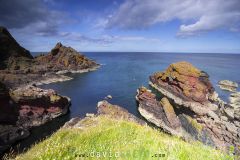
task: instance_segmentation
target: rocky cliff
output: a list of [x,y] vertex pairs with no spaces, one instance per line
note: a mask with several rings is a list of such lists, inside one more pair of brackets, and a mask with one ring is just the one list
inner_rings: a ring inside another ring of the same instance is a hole
[[[187,140],[198,140],[204,143],[226,151],[230,149],[232,145],[236,151],[234,152],[239,154],[240,140],[240,132],[239,105],[227,104],[219,98],[210,81],[208,74],[200,70],[187,62],[179,62],[170,65],[165,71],[155,73],[150,76],[150,85],[160,93],[161,95],[166,97],[159,101],[151,91],[145,88],[139,88],[136,97],[139,104],[138,110],[143,117],[150,122],[161,128],[170,134],[175,135]],[[235,102],[233,97],[233,101]]]
[[32,84],[34,83],[38,84],[47,83],[66,80],[70,80],[72,77],[68,77],[58,74],[63,74],[68,72],[77,73],[87,72],[89,71],[96,70],[99,66],[95,61],[91,60],[70,47],[67,47],[58,42],[56,45],[48,54],[39,56],[35,58],[25,49],[19,45],[9,32],[4,27],[0,27],[0,81],[4,83],[10,87],[17,87],[20,85]]
[[53,119],[54,118],[58,117],[67,113],[70,105],[70,99],[59,95],[53,90],[49,89],[50,90],[45,90],[32,86],[27,86],[19,88],[15,90],[8,90],[4,84],[0,83],[0,153],[9,147],[13,143],[18,140],[25,138],[29,135],[29,129],[35,126],[39,126]]
[[97,63],[89,59],[83,55],[78,52],[74,49],[70,47],[67,47],[61,44],[62,43],[57,43],[55,47],[46,55],[44,55],[40,56],[35,59],[38,63],[40,65],[47,65],[47,69],[53,71],[63,71],[65,70],[71,72],[76,72],[86,69],[98,66]]
[[5,69],[12,69],[14,70],[19,69],[23,69],[28,66],[30,62],[33,58],[29,51],[19,45],[17,42],[8,31],[6,28],[0,26],[0,70]]

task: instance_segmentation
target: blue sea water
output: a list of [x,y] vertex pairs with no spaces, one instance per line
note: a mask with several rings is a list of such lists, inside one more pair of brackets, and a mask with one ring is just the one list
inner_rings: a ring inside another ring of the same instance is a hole
[[42,86],[45,88],[50,88],[54,89],[63,95],[69,96],[71,98],[72,102],[70,117],[83,116],[87,113],[96,113],[96,105],[98,101],[103,100],[109,93],[113,98],[110,102],[124,107],[132,113],[136,115],[138,114],[135,98],[137,88],[141,86],[148,86],[149,75],[157,71],[163,71],[172,63],[180,61],[188,61],[200,69],[205,71],[210,75],[210,79],[220,96],[226,101],[228,100],[229,92],[220,90],[216,83],[220,80],[227,79],[240,83],[240,55],[232,54],[200,54],[167,53],[119,53],[115,52],[102,53],[83,53],[88,57],[97,61],[98,63],[103,64],[97,71],[80,74],[69,74],[75,79],[69,81]]
[[230,93],[227,91],[221,91],[217,85],[218,81],[225,79],[231,80],[240,83],[240,54],[195,54],[187,53],[189,54],[177,53],[130,53],[106,52],[108,53],[100,52],[97,53],[93,52],[83,53],[92,59],[103,65],[96,71],[80,74],[70,74],[68,75],[74,78],[73,80],[57,83],[41,86],[43,88],[52,88],[62,95],[68,96],[71,98],[72,104],[69,114],[59,118],[43,126],[33,129],[30,137],[20,143],[20,149],[26,147],[50,134],[63,125],[65,121],[69,120],[70,118],[78,116],[83,117],[87,113],[96,113],[97,102],[103,100],[108,95],[112,95],[113,99],[110,100],[111,103],[119,105],[125,108],[130,112],[138,116],[137,108],[137,104],[135,100],[136,91],[138,87],[143,86],[148,87],[148,78],[153,72],[165,70],[170,64],[180,61],[188,61],[200,69],[207,72],[210,76],[210,79],[221,98],[227,101]]

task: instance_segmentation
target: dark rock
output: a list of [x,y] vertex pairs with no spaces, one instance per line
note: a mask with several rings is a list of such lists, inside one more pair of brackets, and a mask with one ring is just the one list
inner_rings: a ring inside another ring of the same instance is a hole
[[[11,35],[6,28],[0,26],[0,70],[3,69],[11,68],[16,69],[24,68],[27,64],[24,63],[26,62],[26,63],[30,60],[33,59],[33,58],[29,51],[19,45],[16,41]],[[22,62],[22,63],[20,62],[21,60]]]
[[178,116],[181,122],[182,126],[186,131],[187,132],[195,139],[200,141],[205,144],[213,146],[215,145],[211,137],[209,132],[200,124],[194,119],[189,116],[184,114],[182,114],[178,115]]

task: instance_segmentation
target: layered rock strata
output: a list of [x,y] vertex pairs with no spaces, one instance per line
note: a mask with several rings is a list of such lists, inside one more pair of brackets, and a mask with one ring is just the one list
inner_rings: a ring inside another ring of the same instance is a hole
[[[173,124],[178,124],[176,122],[180,121],[180,128],[185,131],[179,136],[186,137],[190,136],[190,137],[201,141],[204,143],[226,150],[231,146],[235,146],[235,151],[239,153],[240,141],[240,128],[239,124],[240,122],[238,113],[239,113],[238,107],[233,108],[233,103],[227,104],[219,98],[210,81],[207,73],[198,69],[188,62],[179,62],[170,65],[164,72],[157,72],[150,76],[150,85],[171,101],[174,107],[174,111],[170,109],[172,116],[167,115],[170,114],[164,111],[163,102],[159,103],[156,98],[152,93],[145,89],[139,88],[137,98],[139,102],[139,109],[144,108],[147,113],[143,115],[155,114],[158,120],[164,122],[164,125],[159,127],[165,129],[169,126],[171,135],[175,131],[179,134]],[[237,101],[236,99],[237,95],[232,95],[232,101]],[[147,98],[141,98],[144,94]],[[149,109],[151,108],[159,108],[157,109]],[[173,117],[177,117],[177,120]],[[170,120],[173,123],[169,123]]]
[[42,125],[47,122],[52,120],[54,118],[58,117],[67,113],[70,105],[70,98],[61,96],[53,90],[49,89],[50,90],[45,90],[32,86],[27,86],[16,89],[17,90],[8,89],[4,84],[0,83],[0,153],[1,153],[8,148],[15,142],[22,139],[26,138],[30,134],[29,129],[33,127]]

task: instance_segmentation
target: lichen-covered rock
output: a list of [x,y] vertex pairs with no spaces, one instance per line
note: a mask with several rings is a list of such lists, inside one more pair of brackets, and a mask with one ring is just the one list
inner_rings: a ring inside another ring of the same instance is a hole
[[179,96],[183,99],[189,101],[194,101],[202,103],[208,101],[208,94],[213,94],[214,90],[208,78],[210,77],[205,73],[206,72],[201,71],[188,62],[180,62],[172,64],[163,72],[158,72],[151,76],[150,79],[153,83],[158,85],[168,90],[169,90],[177,96]]
[[6,149],[10,147],[15,141],[25,138],[30,134],[28,130],[32,127],[41,125],[51,120],[56,117],[60,116],[67,113],[70,103],[70,99],[59,95],[53,90],[49,89],[50,90],[44,90],[33,86],[29,86],[21,87],[15,90],[9,89],[3,84],[0,81],[0,154]]
[[176,128],[180,127],[181,125],[181,124],[175,113],[173,106],[170,104],[169,100],[165,97],[161,99],[160,103],[162,106],[165,114],[169,122],[171,127],[175,129]]
[[53,80],[53,82],[65,80],[71,79],[71,77],[62,77],[63,75],[58,74],[64,74],[68,72],[77,73],[81,73],[95,70],[100,66],[94,61],[89,59],[72,48],[63,46],[60,42],[55,47],[49,54],[40,56],[33,58],[29,51],[20,46],[7,30],[6,28],[0,26],[0,81],[7,85],[9,87],[17,87],[21,85],[25,85],[32,84],[32,82],[36,83],[49,82]]
[[164,103],[165,106],[163,107],[160,102],[157,101],[155,94],[154,94],[149,90],[144,87],[140,87],[137,91],[137,93],[136,98],[139,103],[138,110],[141,115],[148,121],[154,124],[164,130],[164,131],[173,135],[179,136],[181,137],[182,132],[180,127],[180,123],[174,111],[165,99],[161,102]]
[[222,80],[218,82],[219,87],[224,90],[226,90],[231,92],[235,92],[238,87],[238,83],[228,80]]
[[205,144],[212,146],[214,146],[215,145],[212,139],[210,134],[204,126],[199,123],[198,123],[196,119],[194,119],[191,117],[187,115],[183,114],[179,114],[179,118],[181,122],[182,126],[185,130],[188,133],[196,140],[198,140]]
[[130,121],[137,123],[141,125],[146,125],[146,122],[138,118],[132,114],[130,113],[125,109],[117,105],[110,104],[110,103],[105,100],[103,101],[98,102],[97,107],[97,113],[96,115],[86,116],[85,118],[81,118],[77,117],[73,118],[69,121],[65,123],[64,128],[73,128],[84,129],[89,127],[90,126],[95,126],[98,122],[96,117],[101,116],[107,116],[113,119],[119,120],[123,120]]
[[19,106],[19,115],[18,124],[27,127],[38,126],[43,124],[57,117],[67,113],[70,105],[70,100],[69,98],[58,95],[55,91],[50,89],[46,90],[41,89],[33,86],[27,86],[16,89],[10,92],[11,97]]
[[47,65],[48,70],[56,71],[60,71],[65,70],[71,72],[75,72],[96,67],[98,67],[98,64],[95,62],[89,59],[75,50],[73,48],[64,46],[60,43],[57,43],[55,47],[46,55],[44,55],[40,56],[35,59],[40,65],[43,64]]
[[146,123],[142,120],[138,118],[130,113],[125,109],[119,106],[115,105],[113,105],[104,100],[105,101],[102,101],[98,102],[97,107],[97,114],[100,115],[107,115],[113,118],[118,119],[122,119],[135,122],[141,124],[141,125],[145,125]]
[[161,128],[166,132],[180,137],[186,140],[198,140],[205,144],[216,147],[225,151],[227,151],[231,145],[235,147],[235,152],[238,153],[240,145],[240,140],[237,133],[240,129],[238,125],[240,123],[235,119],[226,118],[228,116],[222,111],[218,110],[215,112],[212,111],[205,115],[198,114],[190,109],[183,106],[175,105],[177,104],[172,105],[166,98],[162,98],[159,103],[154,93],[144,87],[140,87],[137,92],[136,98],[139,103],[138,109],[141,115],[148,121]]
[[199,115],[206,115],[210,112],[216,111],[218,109],[218,105],[223,103],[214,90],[210,81],[208,74],[203,71],[201,71],[189,63],[187,62],[179,62],[170,65],[164,72],[158,72],[150,76],[150,80],[149,84],[160,92],[167,97],[173,100],[177,104],[189,108],[194,112]]

